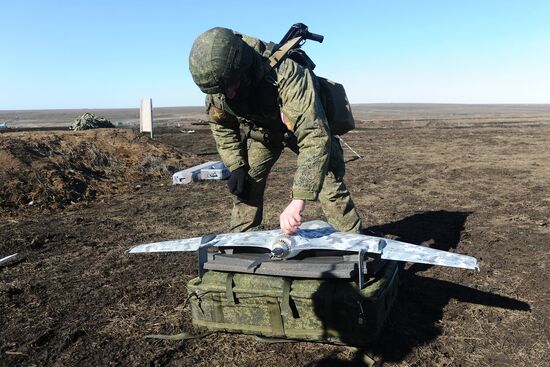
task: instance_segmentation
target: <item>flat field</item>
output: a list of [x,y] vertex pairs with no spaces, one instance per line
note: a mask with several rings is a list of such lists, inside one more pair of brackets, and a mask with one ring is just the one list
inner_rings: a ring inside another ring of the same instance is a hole
[[[186,342],[144,339],[144,335],[194,332],[188,309],[180,309],[187,295],[185,284],[197,274],[195,254],[153,254],[149,256],[125,256],[124,251],[136,244],[227,231],[232,202],[223,182],[208,182],[171,186],[171,172],[219,158],[207,126],[194,124],[203,118],[201,108],[155,108],[158,127],[153,140],[136,132],[139,110],[94,110],[0,111],[0,122],[6,122],[9,128],[0,132],[0,258],[18,252],[18,260],[0,268],[0,366],[150,365],[159,366],[359,366],[359,353],[348,347],[313,343],[265,344],[249,336],[219,333]],[[550,350],[550,105],[376,105],[353,105],[358,127],[342,138],[363,157],[359,160],[345,147],[347,162],[346,182],[369,229],[404,241],[474,256],[480,261],[481,272],[403,263],[398,297],[380,341],[367,352],[386,366],[549,366]],[[277,228],[279,214],[287,204],[296,160],[293,152],[285,152],[274,168],[267,187],[264,220],[265,228]],[[73,132],[66,129],[82,112],[91,112],[117,123],[120,128]],[[324,219],[319,204],[311,203],[304,212],[306,219]]]

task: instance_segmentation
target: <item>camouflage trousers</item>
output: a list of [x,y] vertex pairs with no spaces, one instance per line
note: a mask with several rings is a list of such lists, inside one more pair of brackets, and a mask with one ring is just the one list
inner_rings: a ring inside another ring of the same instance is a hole
[[[251,230],[261,224],[263,217],[263,209],[264,193],[268,176],[273,166],[282,153],[283,148],[269,147],[263,143],[248,138],[247,144],[249,171],[249,178],[247,184],[247,200],[235,197],[231,220],[231,232],[243,232]],[[362,226],[362,222],[349,193],[343,181],[343,177],[345,173],[345,167],[342,148],[338,139],[333,136],[331,143],[331,156],[328,170],[318,197],[323,211],[328,222],[339,231],[360,233]]]

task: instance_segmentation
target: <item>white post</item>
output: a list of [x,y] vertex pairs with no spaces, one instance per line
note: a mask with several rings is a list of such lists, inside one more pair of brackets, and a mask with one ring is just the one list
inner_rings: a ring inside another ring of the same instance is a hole
[[151,139],[153,136],[153,114],[152,99],[148,98],[146,99],[142,99],[141,103],[140,114],[140,133],[145,132],[150,132]]

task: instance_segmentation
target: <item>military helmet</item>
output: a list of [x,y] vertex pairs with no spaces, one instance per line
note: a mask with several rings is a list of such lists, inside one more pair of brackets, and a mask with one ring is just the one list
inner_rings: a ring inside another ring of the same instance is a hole
[[242,40],[241,36],[231,30],[226,28],[217,27],[200,34],[194,42],[189,55],[189,68],[193,79],[202,92],[208,94],[223,93],[228,85],[229,85],[241,76],[242,72],[251,66],[253,60],[252,49]]

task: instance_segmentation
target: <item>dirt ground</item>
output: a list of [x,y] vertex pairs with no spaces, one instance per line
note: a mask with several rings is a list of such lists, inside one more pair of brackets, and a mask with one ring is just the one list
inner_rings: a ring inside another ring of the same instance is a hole
[[[359,354],[351,348],[317,343],[265,344],[249,336],[219,333],[187,342],[144,339],[144,335],[193,331],[189,310],[180,309],[186,295],[185,284],[197,274],[195,254],[160,254],[125,256],[124,251],[136,244],[226,231],[232,202],[223,181],[171,186],[171,173],[177,170],[218,158],[208,127],[191,125],[192,116],[178,110],[157,132],[153,141],[129,128],[74,132],[60,129],[66,125],[53,113],[34,114],[33,130],[0,131],[0,258],[18,252],[20,260],[0,268],[0,366],[101,366],[105,365],[202,366],[357,366]],[[404,241],[475,256],[480,262],[481,272],[407,264],[400,270],[400,292],[380,341],[368,352],[386,366],[549,366],[550,353],[550,106],[391,106],[365,105],[354,110],[359,127],[342,138],[364,157],[358,160],[347,148],[347,183],[355,202],[370,229]],[[295,156],[287,151],[274,168],[266,193],[265,228],[277,228],[279,214],[288,202]],[[318,203],[306,207],[305,219],[324,219]],[[24,112],[0,115],[24,118]]]

